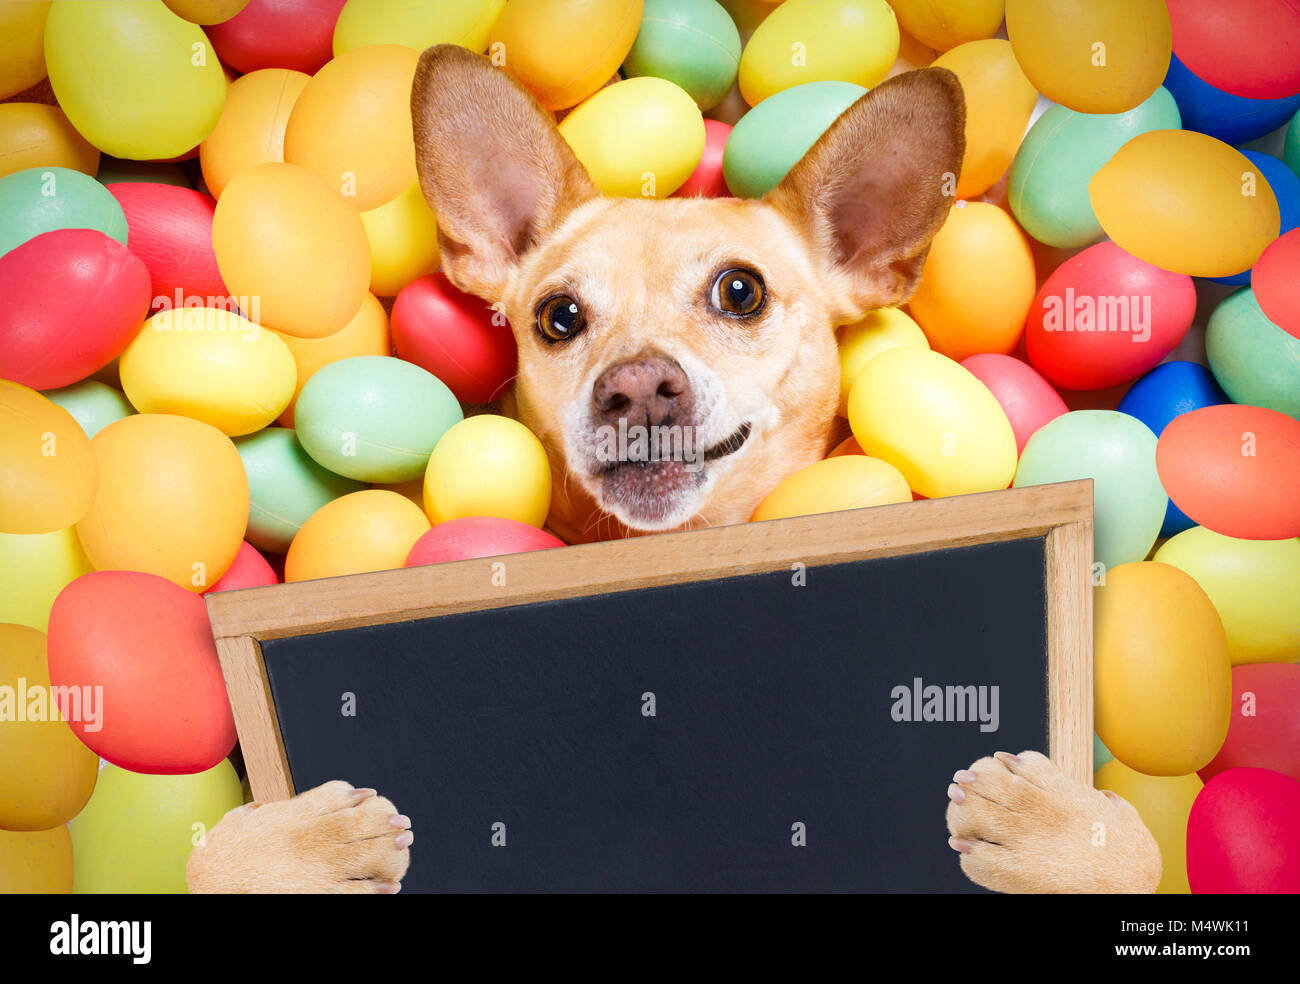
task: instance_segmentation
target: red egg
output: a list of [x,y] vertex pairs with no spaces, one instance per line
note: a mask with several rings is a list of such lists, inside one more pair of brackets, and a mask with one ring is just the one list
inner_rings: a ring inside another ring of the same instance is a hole
[[1193,894],[1291,894],[1300,892],[1300,782],[1276,772],[1259,768],[1232,768],[1213,778],[1198,794],[1189,814],[1187,833],[1187,874]]
[[1300,420],[1270,409],[1226,403],[1194,410],[1174,418],[1160,435],[1156,451],[1156,464],[1162,485],[1174,504],[1196,523],[1221,534],[1244,539],[1286,539],[1300,534]]
[[480,299],[455,289],[443,274],[436,273],[416,279],[401,290],[393,306],[391,317],[392,339],[398,356],[419,366],[438,377],[461,402],[476,404],[488,403],[499,397],[516,372],[517,354],[513,335],[506,319]]
[[245,541],[239,547],[235,559],[218,581],[207,590],[204,594],[222,591],[273,585],[280,583],[279,579],[270,564],[252,545]]
[[1054,418],[1068,412],[1065,402],[1048,381],[1027,364],[1011,356],[994,353],[984,353],[970,356],[960,364],[983,382],[1001,406],[1012,425],[1019,453],[1035,431]]
[[70,725],[86,745],[111,763],[136,772],[152,774],[188,774],[207,770],[229,754],[236,740],[234,724],[203,599],[161,577],[141,572],[100,571],[82,575],[63,589],[53,604],[49,620],[48,654],[51,683],[56,686],[77,688],[77,692],[103,694],[95,703],[105,711],[99,721],[69,720]]
[[1255,99],[1282,99],[1300,93],[1300,5],[1291,0],[1177,0],[1168,4],[1174,53],[1185,67],[1206,83],[1233,95]]
[[510,519],[493,517],[466,517],[440,523],[419,538],[411,549],[404,566],[409,567],[460,560],[482,558],[565,546],[564,542],[552,535],[531,525]]
[[706,131],[705,147],[699,164],[690,177],[674,192],[673,197],[731,197],[731,192],[726,184],[723,172],[723,163],[725,147],[733,127],[721,121],[706,118],[704,122]]
[[265,68],[286,68],[312,75],[333,57],[333,35],[336,22],[346,0],[252,0],[241,12],[225,22],[204,28],[220,60],[242,74]]
[[1280,663],[1235,665],[1232,670],[1233,701],[1228,735],[1218,754],[1198,775],[1206,782],[1225,770],[1241,767],[1266,768],[1300,781],[1300,665]]
[[0,257],[0,376],[40,390],[62,387],[80,381],[110,363],[138,333],[148,312],[151,282],[145,264],[122,244],[100,232],[87,229],[61,229],[38,235]]
[[1126,252],[1108,240],[1088,248],[1060,265],[1042,286],[1031,307],[1026,326],[1026,353],[1031,365],[1055,385],[1072,390],[1097,390],[1131,381],[1159,364],[1182,340],[1193,321],[1197,302],[1192,277],[1168,272]]
[[1300,338],[1300,228],[1296,228],[1278,238],[1264,250],[1252,271],[1251,284],[1260,307],[1267,318],[1295,337]]
[[215,201],[207,195],[194,190],[165,184],[124,182],[108,184],[107,188],[123,208],[128,226],[130,250],[144,262],[150,274],[154,307],[183,307],[187,297],[196,298],[195,306],[214,306],[212,298],[224,298],[228,295],[217,265],[212,238],[212,225]]

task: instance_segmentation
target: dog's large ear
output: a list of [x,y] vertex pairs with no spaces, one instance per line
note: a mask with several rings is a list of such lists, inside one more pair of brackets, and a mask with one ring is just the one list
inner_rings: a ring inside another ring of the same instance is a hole
[[553,230],[573,207],[600,194],[548,115],[522,86],[483,57],[453,44],[429,47],[420,58],[413,81],[412,112],[418,174],[423,194],[437,218],[443,271],[458,288],[495,302],[518,258]]
[[839,323],[853,323],[875,308],[901,304],[909,298],[917,285],[932,238],[943,223],[951,206],[964,152],[965,104],[958,78],[948,70],[928,68],[893,77],[862,97],[841,115],[765,200],[780,209],[806,236],[835,290],[831,299]]

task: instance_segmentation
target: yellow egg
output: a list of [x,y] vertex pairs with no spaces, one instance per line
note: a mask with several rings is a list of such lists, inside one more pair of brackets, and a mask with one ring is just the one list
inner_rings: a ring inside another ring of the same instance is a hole
[[213,224],[214,249],[222,278],[233,296],[259,299],[260,324],[278,331],[312,339],[339,331],[356,315],[367,292],[370,276],[369,246],[359,213],[312,172],[292,164],[266,163],[241,172],[230,181],[217,204]]
[[1017,58],[1032,83],[1048,99],[1081,113],[1112,114],[1127,112],[1146,100],[1162,82],[1169,67],[1172,48],[1171,24],[1165,0],[1006,0],[1006,29]]
[[221,23],[233,17],[249,4],[249,0],[164,0],[169,9],[184,19],[200,25],[209,25]]
[[318,370],[324,366],[342,359],[360,356],[392,356],[392,346],[387,315],[382,305],[373,294],[367,293],[359,311],[344,328],[330,335],[319,338],[301,338],[286,334],[280,336],[292,354],[297,368],[297,381],[290,404],[280,416],[279,422],[288,428],[293,426],[296,401],[308,379]]
[[72,415],[36,391],[11,381],[0,379],[0,532],[28,534],[54,532],[78,522],[90,507],[97,485],[97,465],[88,437]]
[[575,106],[602,87],[616,72],[633,45],[641,24],[643,0],[510,0],[496,20],[489,34],[489,54],[494,64],[501,65],[528,88],[546,109],[556,111]]
[[1195,773],[1181,776],[1149,776],[1133,770],[1117,760],[1112,760],[1096,771],[1094,779],[1095,788],[1113,791],[1134,806],[1142,820],[1157,841],[1163,861],[1161,878],[1155,894],[1190,894],[1186,868],[1186,836],[1188,819],[1192,805],[1204,784]]
[[52,829],[34,832],[13,832],[0,829],[0,894],[69,894],[73,884],[73,846],[67,825],[60,825]]
[[1181,569],[1193,577],[1213,603],[1223,623],[1232,665],[1266,662],[1294,662],[1300,658],[1300,539],[1270,540],[1237,539],[1197,526],[1171,537],[1157,551],[1152,559]]
[[50,6],[49,0],[9,0],[0,4],[0,99],[6,99],[35,85],[46,76],[44,49],[44,27]]
[[270,424],[286,409],[295,391],[296,365],[290,350],[276,333],[261,328],[233,312],[211,308],[168,309],[151,317],[120,357],[119,366],[124,393],[141,413],[179,414],[202,421],[233,437],[252,433]]
[[883,351],[898,347],[911,347],[928,348],[929,344],[922,330],[907,314],[896,308],[883,308],[872,312],[859,322],[839,328],[837,332],[841,372],[840,399],[838,413],[846,417],[848,396],[853,382],[868,362]]
[[434,524],[469,516],[492,516],[517,520],[540,528],[547,518],[551,495],[551,474],[545,449],[537,438],[522,424],[503,416],[486,414],[470,417],[454,425],[439,440],[430,457],[425,476],[424,497],[425,511]]
[[871,88],[884,79],[899,52],[899,28],[893,11],[885,0],[785,0],[757,28],[743,50],[737,79],[743,97],[752,106],[776,93],[799,84],[817,81],[843,81]]
[[751,522],[913,501],[911,491],[899,470],[885,461],[857,454],[849,454],[825,459],[808,466],[787,477],[763,499],[751,517]]
[[436,270],[439,264],[439,251],[435,216],[427,204],[417,181],[391,201],[361,214],[369,243],[371,259],[371,291],[378,296],[393,297],[412,280]]
[[966,151],[955,193],[956,198],[974,198],[984,193],[1001,179],[1015,158],[1039,95],[1019,66],[1008,42],[999,38],[963,43],[935,59],[931,65],[952,70],[962,83],[966,102]]
[[698,166],[704,150],[706,131],[700,110],[692,98],[677,85],[659,78],[648,76],[629,79],[604,88],[565,117],[558,129],[604,194],[612,196],[666,198],[679,188]]
[[100,152],[75,130],[61,109],[40,103],[0,103],[0,177],[33,167],[55,166],[80,171],[93,177],[98,169]]
[[216,127],[200,146],[200,161],[204,180],[213,198],[220,198],[225,186],[236,174],[263,163],[283,162],[284,135],[290,113],[299,96],[311,78],[304,73],[286,69],[271,68],[254,71],[235,80],[229,88],[225,104]]
[[1117,566],[1105,572],[1105,583],[1094,591],[1094,659],[1095,725],[1098,736],[1115,757],[1137,771],[1157,776],[1184,776],[1208,765],[1226,738],[1231,706],[1231,675],[1223,626],[1208,596],[1187,573],[1164,563],[1137,562]]
[[956,362],[936,352],[917,347],[899,347],[881,353],[865,365],[850,391],[848,415],[854,436],[866,455],[883,459],[899,469],[911,489],[929,498],[1005,489],[1014,478],[1017,456],[1014,434],[1004,411],[984,384]]
[[506,4],[506,0],[348,0],[339,15],[333,36],[333,50],[335,55],[368,45],[391,44],[405,45],[419,52],[437,44],[458,44],[472,51],[481,52],[487,47],[488,34]]
[[1237,150],[1209,135],[1183,130],[1159,130],[1139,134],[1122,147],[1090,180],[1089,195],[1094,212],[1107,235],[1126,251],[1171,272],[1209,277],[1229,276],[1248,270],[1280,232],[1280,210],[1271,187],[1252,162]]
[[320,508],[303,524],[290,545],[285,562],[285,582],[306,580],[389,569],[401,568],[414,543],[431,527],[429,521],[419,507],[399,493],[380,489],[368,489],[340,497]]
[[997,33],[1003,21],[1004,0],[889,0],[902,28],[923,44],[938,51],[945,51],[967,42],[991,38]]
[[0,622],[13,623],[47,631],[50,608],[58,594],[69,582],[93,569],[77,537],[75,527],[42,534],[16,534],[0,533]]

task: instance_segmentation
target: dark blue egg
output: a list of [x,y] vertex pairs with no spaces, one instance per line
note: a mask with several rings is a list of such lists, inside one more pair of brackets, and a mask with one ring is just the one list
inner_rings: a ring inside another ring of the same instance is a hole
[[1163,84],[1173,96],[1181,113],[1183,128],[1207,134],[1235,146],[1261,137],[1284,125],[1300,108],[1300,95],[1270,100],[1239,97],[1215,88],[1191,72],[1173,55]]

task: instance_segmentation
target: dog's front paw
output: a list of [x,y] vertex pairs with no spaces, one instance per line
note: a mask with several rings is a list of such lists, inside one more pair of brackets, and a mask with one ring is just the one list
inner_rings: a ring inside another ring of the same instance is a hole
[[1096,790],[1068,779],[1048,758],[1034,751],[1015,755],[999,752],[957,772],[948,792],[947,822],[951,847],[961,853],[961,869],[978,885],[1004,893],[1152,893],[1160,880],[1162,859],[1156,842],[1132,805],[1113,793]]

